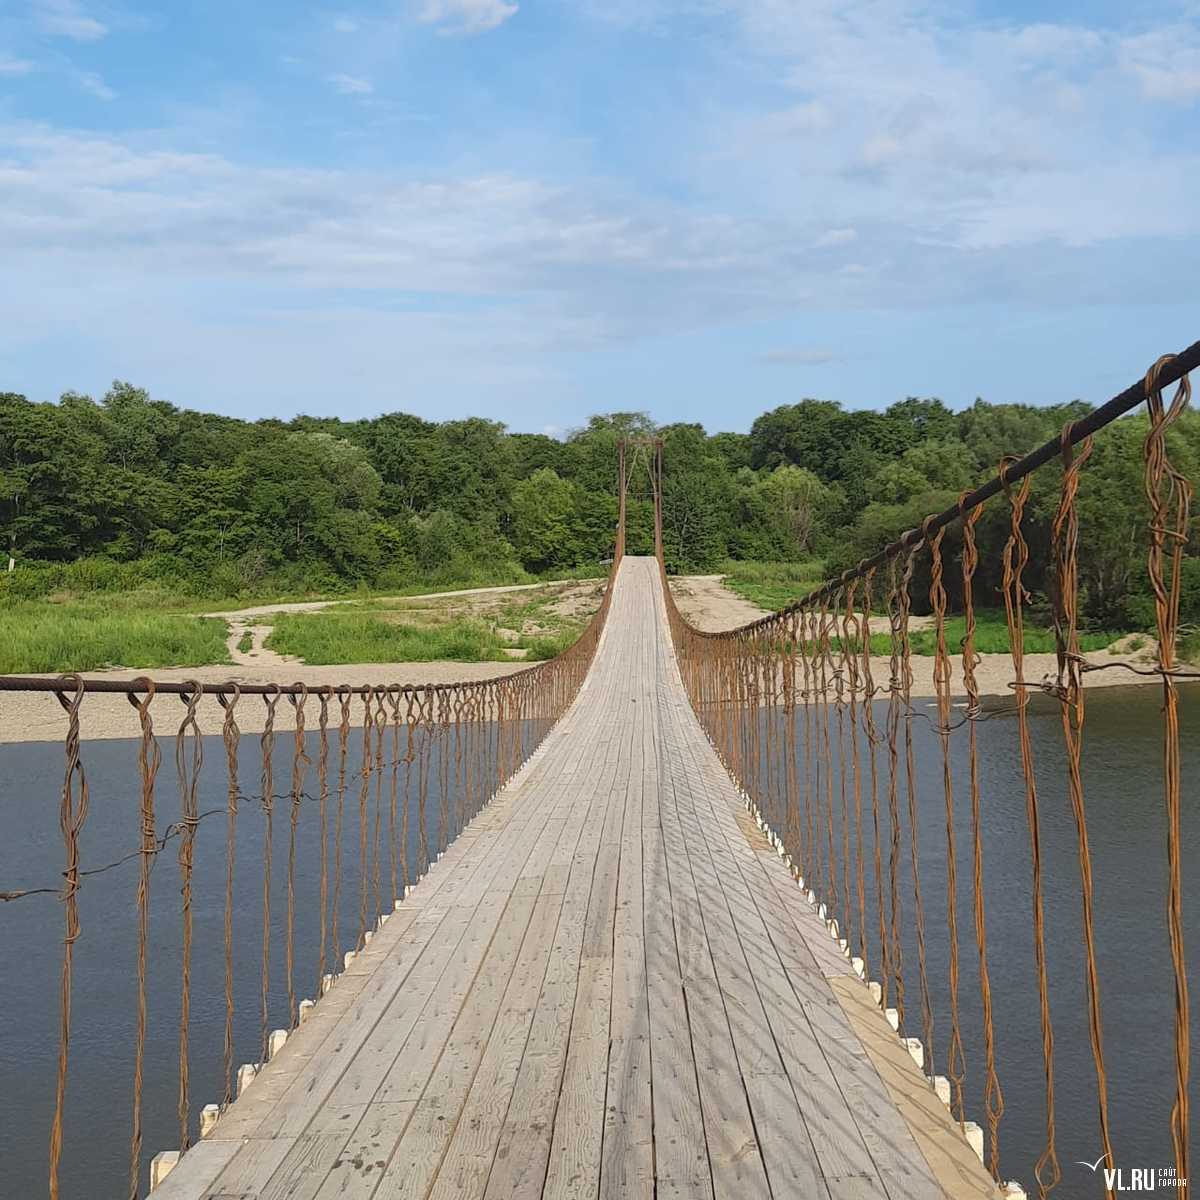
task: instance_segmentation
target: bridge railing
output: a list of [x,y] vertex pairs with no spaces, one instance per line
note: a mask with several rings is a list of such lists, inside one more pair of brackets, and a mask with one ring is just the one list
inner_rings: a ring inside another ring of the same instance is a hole
[[[138,1200],[145,1181],[144,1096],[149,1050],[163,1067],[162,1047],[148,1047],[148,978],[167,962],[179,972],[170,999],[177,1007],[177,1125],[180,1150],[209,1128],[289,1031],[297,1026],[325,993],[472,818],[511,780],[576,697],[592,661],[609,611],[613,580],[624,553],[623,512],[602,605],[576,642],[552,659],[498,678],[414,686],[213,683],[104,678],[0,676],[0,694],[52,693],[66,712],[59,803],[61,881],[0,891],[3,902],[59,899],[64,927],[59,980],[58,1060],[50,1132],[47,1180],[51,1200],[60,1195],[60,1168],[68,1138],[77,951],[128,947],[133,1030],[128,1052],[128,1197]],[[88,738],[90,711],[122,695],[135,709],[139,737],[116,745]],[[211,1011],[214,985],[221,987],[222,1043],[194,1045],[195,939],[204,934],[206,954],[200,1007]],[[119,909],[134,930],[89,922],[89,890],[121,866],[129,869],[110,886],[131,889]],[[221,1056],[220,1092],[201,1114],[193,1103],[192,1067],[199,1054]],[[163,923],[152,875],[170,848],[175,859],[177,936]],[[110,1073],[96,1081],[103,1087],[106,1129],[90,1133],[111,1144],[121,1108]],[[86,1163],[74,1163],[72,1195],[110,1194]],[[246,1049],[247,999],[257,1028],[251,1064],[236,1066]],[[255,945],[257,985],[238,975]],[[90,1015],[87,1028],[119,1043],[107,1022]],[[224,826],[224,838],[197,840],[209,822]],[[212,977],[216,939],[223,959],[220,982]],[[101,807],[91,801],[99,778],[106,796]],[[164,768],[164,742],[173,761],[173,779]],[[9,831],[10,848],[19,850],[20,831]],[[301,941],[312,957],[301,962]]]
[[[1085,674],[1095,669],[1130,670],[1155,678],[1161,699],[1161,772],[1146,785],[1161,791],[1165,831],[1163,852],[1166,887],[1161,919],[1169,938],[1173,1028],[1148,1031],[1150,1038],[1170,1040],[1170,1137],[1178,1182],[1188,1179],[1189,985],[1183,938],[1183,838],[1179,683],[1200,675],[1178,661],[1181,562],[1191,534],[1191,484],[1171,461],[1167,436],[1191,397],[1187,372],[1200,364],[1200,344],[1156,362],[1144,379],[1027,455],[1004,459],[996,476],[872,556],[780,611],[728,632],[703,632],[687,622],[664,587],[680,671],[695,711],[716,749],[829,927],[902,1034],[919,1036],[909,1047],[966,1131],[968,1095],[984,1106],[985,1160],[998,1182],[1004,1094],[995,1031],[997,1012],[1021,1010],[1020,1037],[1039,1046],[1044,1097],[1020,1097],[1046,1117],[1035,1172],[1040,1196],[1062,1179],[1056,1143],[1055,1062],[1050,967],[1067,929],[1079,939],[1086,1005],[1074,1020],[1086,1024],[1092,1060],[1092,1106],[1107,1166],[1121,1163],[1119,1140],[1111,1126],[1102,1005],[1105,964],[1097,948],[1097,881],[1091,859],[1085,788]],[[1156,649],[1151,665],[1093,662],[1080,653],[1079,508],[1094,433],[1144,403],[1149,422],[1144,439],[1145,571],[1153,597]],[[1011,702],[984,703],[977,671],[978,521],[988,504],[1007,509],[1007,535],[998,574],[1008,635]],[[1049,680],[1034,681],[1026,673],[1024,644],[1030,547],[1026,506],[1036,471],[1057,472],[1059,481],[1045,570],[1050,582],[1056,669]],[[1074,879],[1045,875],[1045,778],[1038,775],[1031,729],[1031,702],[1040,692],[1053,699],[1061,719],[1060,791],[1068,799],[1079,870]],[[1035,995],[1014,1001],[1012,981],[1023,973],[988,952],[996,914],[987,910],[985,881],[1001,873],[1028,879]],[[1002,714],[1015,723],[1025,847],[987,821],[994,808],[981,775],[980,724]],[[913,697],[912,610],[917,598],[932,618],[934,714],[923,712]],[[947,631],[947,574],[956,572],[965,634],[953,653]],[[654,470],[657,487],[656,546],[662,564],[661,449]],[[872,656],[872,621],[885,623],[886,653]],[[953,526],[962,550],[951,563],[942,542]],[[961,1026],[969,1003],[975,1028],[968,1039]],[[935,933],[926,918],[933,907],[945,925]],[[961,978],[969,973],[974,995],[969,999]],[[915,595],[917,563],[924,595]]]

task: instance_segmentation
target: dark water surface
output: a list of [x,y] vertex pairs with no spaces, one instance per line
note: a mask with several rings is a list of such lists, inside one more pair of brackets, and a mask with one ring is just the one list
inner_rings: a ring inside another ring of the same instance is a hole
[[[1173,1094],[1173,986],[1166,926],[1166,851],[1159,692],[1150,688],[1089,692],[1084,761],[1113,1137],[1118,1165],[1159,1167],[1173,1163],[1168,1116]],[[71,1200],[123,1195],[126,1188],[135,1019],[137,859],[83,882],[61,1193]],[[1016,722],[1006,715],[977,725],[985,833],[985,891],[999,1074],[1007,1105],[999,1132],[1003,1173],[1033,1187],[1033,1165],[1045,1145],[1045,1093],[1031,919],[1029,839]],[[1055,1053],[1056,1110],[1063,1197],[1099,1197],[1101,1188],[1076,1159],[1093,1161],[1101,1154],[1084,983],[1079,873],[1057,706],[1038,701],[1030,718],[1041,800],[1046,921]],[[0,1196],[24,1199],[46,1195],[47,1142],[54,1102],[63,909],[53,895],[0,904],[0,951],[4,967],[0,1032]],[[144,1107],[145,1157],[179,1144],[177,1117],[180,948],[179,876],[174,843],[156,862],[152,885]],[[192,1116],[223,1093],[225,817],[203,819],[195,839],[191,1036]],[[52,742],[0,746],[0,889],[58,885],[63,853],[57,817],[63,749]],[[934,1051],[938,1072],[945,1072],[948,960],[945,819],[940,746],[926,721],[914,722],[919,799],[920,870],[927,930],[927,969],[935,1019]],[[239,816],[235,881],[235,1064],[258,1059],[264,817],[261,803],[246,801]],[[100,865],[138,848],[136,743],[108,741],[85,744],[92,805],[81,846],[84,868]],[[971,895],[970,817],[966,784],[966,732],[952,739],[956,800],[961,1021],[967,1068],[966,1115],[984,1125],[981,1023]],[[296,998],[317,995],[320,840],[315,801],[305,801],[296,844]],[[1200,843],[1200,694],[1185,692],[1183,699],[1185,932],[1195,940],[1200,908],[1193,868]],[[284,949],[290,804],[277,799],[274,810],[270,1027],[289,1024]],[[359,793],[352,783],[345,797],[339,943],[351,947],[359,927]],[[911,1035],[920,1035],[920,992],[906,819],[900,877],[905,917],[905,977]],[[199,808],[223,810],[227,791],[223,746],[206,738]],[[165,741],[158,799],[161,825],[179,815],[171,742]],[[390,773],[384,772],[381,889],[385,909],[392,899],[387,839]],[[256,739],[246,739],[240,784],[249,797],[261,792]],[[443,794],[434,755],[426,816],[434,843]],[[291,769],[290,736],[276,752],[275,792],[287,792]],[[867,876],[869,958],[878,964],[873,866]],[[448,829],[458,824],[456,780],[446,778]],[[1200,1044],[1200,990],[1193,988],[1193,1045]],[[420,849],[414,815],[407,850],[414,865]],[[352,777],[361,752],[356,733],[347,769]],[[373,787],[367,811],[372,842],[377,798]],[[337,798],[335,789],[328,812],[331,847]],[[881,803],[886,811],[886,776],[881,769]],[[374,915],[371,864],[366,882]]]
[[[70,1064],[60,1181],[63,1200],[127,1196],[135,1036],[139,855],[113,869],[83,878],[79,895],[81,933],[75,945]],[[0,903],[0,952],[4,966],[0,1031],[0,1198],[44,1197],[58,1055],[63,906],[53,894]],[[200,1108],[224,1095],[225,962],[224,941],[228,775],[222,739],[207,736],[198,790],[201,819],[194,839],[190,1035],[191,1131],[195,1140]],[[179,1145],[178,1098],[182,946],[181,889],[177,837],[156,857],[151,880],[141,1179],[145,1191],[149,1157]],[[258,736],[245,736],[239,760],[233,923],[234,1066],[260,1059],[263,899],[267,823]],[[0,745],[0,891],[59,885],[64,855],[58,812],[63,773],[63,747],[50,742]],[[337,941],[342,951],[355,948],[365,881],[368,929],[392,904],[392,865],[389,844],[393,756],[373,775],[365,798],[366,870],[359,850],[362,833],[362,731],[354,730],[348,742],[343,800]],[[85,742],[82,755],[90,788],[90,808],[79,843],[83,871],[118,861],[140,845],[140,794],[136,741],[106,740]],[[321,825],[317,776],[318,738],[310,733],[295,847],[294,977],[296,1001],[319,995]],[[465,756],[455,765],[452,741],[433,735],[426,754],[420,736],[410,784],[403,763],[395,773],[399,811],[411,796],[406,855],[414,881],[422,855],[418,797],[423,769],[428,853],[452,838],[466,817]],[[294,735],[278,735],[274,755],[268,1029],[290,1025],[285,950]],[[159,834],[180,817],[173,738],[163,738],[156,801]],[[336,736],[331,736],[327,809],[328,910],[332,914],[337,843],[338,759]],[[472,744],[472,778],[496,775],[496,747],[484,728]],[[329,921],[326,971],[341,970]],[[539,731],[530,722],[519,730],[527,752]]]

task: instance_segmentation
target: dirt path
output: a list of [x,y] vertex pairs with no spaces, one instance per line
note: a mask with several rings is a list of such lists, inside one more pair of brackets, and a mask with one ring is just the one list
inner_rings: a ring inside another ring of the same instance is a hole
[[[270,625],[252,624],[241,618],[232,618],[228,620],[227,650],[234,665],[281,668],[290,663],[300,663],[300,659],[294,656],[282,655],[265,647],[265,641],[274,628]],[[248,632],[253,642],[248,651],[240,648],[241,641]]]
[[765,615],[765,611],[741,597],[723,584],[724,575],[673,576],[669,581],[671,593],[679,610],[689,623],[704,631],[722,631],[738,627]]
[[[308,613],[321,611],[332,607],[358,603],[358,598],[347,598],[297,602],[285,602],[271,603],[232,610],[205,612],[201,616],[223,619],[229,622],[281,613]],[[552,588],[588,581],[568,580],[554,580],[515,585],[506,585],[399,596],[372,597],[372,602],[377,603],[439,600],[459,597],[484,596]]]

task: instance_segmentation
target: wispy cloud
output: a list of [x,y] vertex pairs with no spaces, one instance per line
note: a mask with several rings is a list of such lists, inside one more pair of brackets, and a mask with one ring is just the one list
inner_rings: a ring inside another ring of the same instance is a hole
[[362,95],[371,94],[374,90],[373,85],[367,80],[342,73],[336,73],[327,77],[327,81],[340,93],[348,95]]
[[335,32],[343,34],[351,34],[359,31],[361,27],[358,21],[352,18],[346,17],[338,17],[332,22],[332,27]]
[[419,22],[438,26],[445,33],[477,34],[490,31],[498,27],[518,12],[518,4],[500,0],[422,0],[416,13]]
[[29,60],[0,56],[0,76],[22,76],[30,73],[34,70],[35,64]]
[[1119,55],[1122,66],[1137,79],[1145,95],[1154,100],[1188,104],[1200,98],[1200,32],[1195,25],[1179,25],[1125,38],[1120,44]]
[[117,92],[107,84],[99,74],[91,71],[78,71],[76,75],[77,82],[82,89],[95,97],[104,101],[111,101],[116,98]]
[[43,32],[81,42],[95,41],[105,37],[108,32],[107,26],[87,13],[77,0],[34,0],[33,11],[35,22]]
[[759,361],[768,365],[794,367],[828,365],[841,361],[840,356],[829,350],[812,348],[795,348],[769,351],[759,356]]

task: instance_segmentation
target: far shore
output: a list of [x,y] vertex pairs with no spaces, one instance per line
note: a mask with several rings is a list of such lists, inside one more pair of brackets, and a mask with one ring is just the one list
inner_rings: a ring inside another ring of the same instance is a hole
[[[148,674],[159,680],[287,684],[302,680],[313,688],[329,684],[414,685],[495,678],[526,669],[530,663],[516,662],[445,662],[312,666],[301,663],[259,662],[147,671],[128,669],[86,673],[89,678],[131,679]],[[765,613],[726,588],[718,575],[673,578],[672,591],[685,617],[698,628],[711,631],[733,628]],[[0,743],[62,740],[66,730],[66,716],[53,693],[0,693]],[[121,694],[89,695],[81,711],[81,734],[86,739],[136,738],[140,731],[137,712]],[[1153,664],[1145,650],[1124,656],[1105,650],[1084,655],[1092,669],[1082,676],[1086,688],[1155,683],[1157,677],[1135,673]],[[979,693],[984,697],[1012,696],[1013,664],[1008,654],[982,654],[976,670]],[[1055,654],[1026,654],[1024,661],[1024,681],[1033,688],[1054,684],[1059,670]],[[936,699],[932,656],[912,657],[912,699],[924,702]],[[259,698],[246,697],[239,708],[238,724],[243,735],[262,733],[266,708]],[[197,712],[202,734],[220,734],[225,712],[214,697],[204,697]],[[174,736],[182,708],[166,696],[156,708],[160,736]],[[885,696],[890,674],[889,658],[872,656],[872,673],[880,696]],[[294,730],[293,706],[283,702],[277,707],[275,729],[284,733]],[[960,705],[963,698],[961,662],[953,661],[952,694]],[[307,719],[308,728],[315,728],[315,703]]]

